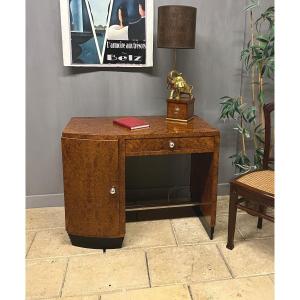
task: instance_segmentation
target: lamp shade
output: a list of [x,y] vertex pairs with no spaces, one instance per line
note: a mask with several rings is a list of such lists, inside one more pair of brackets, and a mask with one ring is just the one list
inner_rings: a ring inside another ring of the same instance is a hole
[[196,17],[197,9],[194,7],[178,5],[168,5],[164,6],[160,6],[158,9],[158,20],[157,43],[157,48],[167,48],[190,49],[195,48]]

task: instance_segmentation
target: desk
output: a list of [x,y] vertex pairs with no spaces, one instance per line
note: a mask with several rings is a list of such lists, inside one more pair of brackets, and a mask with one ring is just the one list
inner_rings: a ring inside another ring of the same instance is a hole
[[117,125],[113,124],[113,117],[73,117],[63,131],[61,140],[62,148],[65,212],[66,229],[73,245],[92,248],[121,248],[125,232],[126,212],[125,189],[125,157],[135,156],[191,154],[191,173],[190,180],[191,204],[199,209],[200,220],[212,240],[216,218],[217,181],[219,149],[219,131],[197,116],[188,124],[184,124],[167,122],[163,116],[153,116],[149,117],[140,117],[150,124],[150,128],[132,131]]

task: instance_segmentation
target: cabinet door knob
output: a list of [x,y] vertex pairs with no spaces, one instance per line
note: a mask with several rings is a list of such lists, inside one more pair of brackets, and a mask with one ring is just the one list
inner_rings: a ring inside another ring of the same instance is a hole
[[173,141],[169,141],[169,148],[172,149],[175,147],[175,143]]
[[113,186],[110,190],[110,194],[112,195],[116,194],[116,188],[114,187]]

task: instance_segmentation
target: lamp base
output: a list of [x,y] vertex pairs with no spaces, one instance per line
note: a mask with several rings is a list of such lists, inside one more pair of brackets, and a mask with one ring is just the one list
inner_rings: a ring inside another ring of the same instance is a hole
[[194,103],[195,99],[194,97],[192,98],[183,98],[176,100],[178,99],[167,99],[167,115],[166,120],[169,121],[177,122],[186,123],[193,119],[194,113]]

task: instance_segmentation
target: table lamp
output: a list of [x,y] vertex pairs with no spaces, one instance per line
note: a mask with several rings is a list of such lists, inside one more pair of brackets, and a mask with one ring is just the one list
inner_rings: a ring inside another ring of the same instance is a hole
[[178,5],[167,5],[158,7],[158,19],[157,42],[157,47],[173,49],[173,68],[169,73],[167,77],[167,87],[170,92],[170,94],[167,100],[167,120],[170,121],[189,122],[193,117],[194,111],[194,102],[195,100],[192,94],[193,86],[188,84],[183,77],[181,73],[176,70],[176,49],[191,49],[195,48],[196,17],[197,9],[194,7]]

